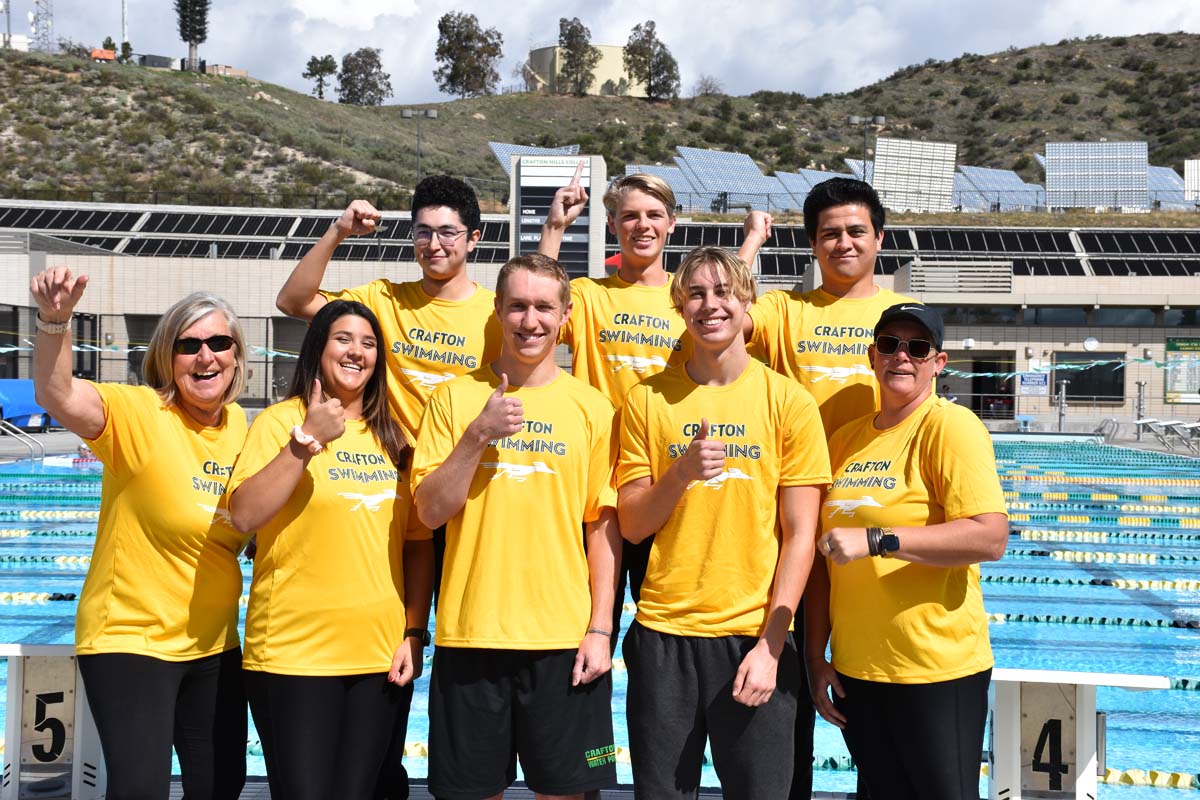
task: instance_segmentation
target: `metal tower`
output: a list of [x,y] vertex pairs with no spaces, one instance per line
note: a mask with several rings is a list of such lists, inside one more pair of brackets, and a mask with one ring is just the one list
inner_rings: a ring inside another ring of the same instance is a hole
[[122,33],[122,37],[120,43],[118,43],[120,52],[120,46],[129,41],[128,20],[127,8],[128,4],[127,0],[122,0],[121,7]]
[[53,28],[53,0],[34,0],[34,11],[31,16],[30,22],[32,31],[33,49],[43,52],[50,53],[55,52],[58,44],[54,41]]

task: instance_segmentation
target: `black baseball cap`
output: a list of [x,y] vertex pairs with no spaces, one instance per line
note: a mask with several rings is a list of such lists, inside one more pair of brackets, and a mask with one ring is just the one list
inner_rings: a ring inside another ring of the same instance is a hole
[[940,313],[936,310],[926,305],[913,302],[894,305],[886,309],[882,314],[874,329],[875,336],[879,335],[882,328],[892,322],[900,320],[909,320],[915,322],[925,328],[932,338],[935,349],[939,351],[943,350],[944,328]]

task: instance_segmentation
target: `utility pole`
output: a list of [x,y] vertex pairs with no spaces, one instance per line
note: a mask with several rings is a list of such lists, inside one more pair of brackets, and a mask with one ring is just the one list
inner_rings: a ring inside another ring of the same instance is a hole
[[11,26],[11,0],[0,0],[0,7],[5,11],[5,20],[6,24],[5,33],[3,41],[3,49],[7,50],[11,48],[12,35]]
[[128,20],[128,0],[122,0],[121,7],[122,31],[121,45],[129,41]]

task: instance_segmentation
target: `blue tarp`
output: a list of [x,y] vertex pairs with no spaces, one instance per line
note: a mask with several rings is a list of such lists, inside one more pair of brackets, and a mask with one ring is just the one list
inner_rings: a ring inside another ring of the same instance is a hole
[[0,407],[4,419],[9,421],[18,427],[42,427],[46,420],[46,411],[35,403],[33,382],[29,379],[0,379]]

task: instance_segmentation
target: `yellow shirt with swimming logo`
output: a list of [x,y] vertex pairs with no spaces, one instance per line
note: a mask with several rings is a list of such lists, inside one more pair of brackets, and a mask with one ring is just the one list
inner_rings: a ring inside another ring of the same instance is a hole
[[[616,452],[612,404],[596,390],[561,370],[551,383],[538,387],[510,387],[506,395],[522,400],[525,425],[517,434],[490,442],[474,472],[466,504],[446,525],[446,546],[436,628],[437,646],[533,650],[577,648],[586,631],[591,613],[591,592],[580,523],[595,521],[604,507],[616,507],[611,475]],[[488,366],[439,387],[427,407],[414,455],[412,482],[415,493],[422,480],[442,464],[500,383]]]
[[130,653],[179,662],[223,652],[238,646],[238,604],[243,582],[237,555],[247,539],[230,525],[226,492],[227,482],[246,435],[246,417],[240,406],[229,403],[219,426],[202,426],[175,405],[167,406],[151,387],[93,383],[104,406],[104,430],[88,444],[104,466],[100,515],[91,563],[80,597],[75,629],[76,654]]
[[400,283],[379,279],[363,286],[334,292],[321,292],[329,300],[354,300],[366,306],[378,317],[385,340],[379,348],[387,354],[389,403],[392,412],[411,441],[415,442],[420,419],[426,404],[436,386],[493,361],[500,353],[500,328],[494,312],[494,292],[477,285],[471,297],[461,301],[450,301],[428,296],[419,281]]
[[614,275],[603,278],[576,278],[571,283],[572,313],[560,332],[560,341],[570,346],[572,353],[572,374],[603,393],[615,407],[620,408],[628,392],[636,383],[673,365],[683,363],[691,354],[691,340],[682,319],[672,306],[670,296],[671,274],[664,285],[655,287],[631,284]]
[[[833,665],[839,672],[858,679],[891,683],[932,683],[973,675],[994,665],[977,564],[948,568],[916,564],[895,558],[865,557],[841,566],[828,561],[831,585],[830,606]],[[932,395],[898,426],[876,431],[871,413],[841,428],[829,442],[835,478],[821,509],[822,530],[838,527],[893,527],[926,526],[987,513],[1007,512],[988,432],[972,411]]]
[[884,310],[893,305],[913,299],[885,289],[879,289],[872,297],[858,299],[838,298],[819,287],[806,293],[778,290],[765,293],[752,305],[750,313],[755,325],[750,344],[756,354],[761,354],[770,368],[799,382],[812,393],[819,406],[826,437],[851,420],[879,409],[878,386],[868,361],[867,350],[874,338],[874,328]]
[[[246,621],[244,669],[281,674],[317,676],[378,673],[387,671],[405,630],[403,540],[429,538],[429,532],[416,523],[405,474],[398,472],[363,420],[347,420],[344,433],[308,462],[303,477],[281,510],[257,531],[258,545]],[[254,421],[230,483],[231,492],[273,460],[290,440],[292,427],[303,422],[305,411],[298,397],[268,407]]]
[[690,380],[684,367],[671,368],[631,389],[621,415],[621,450],[617,471],[618,486],[647,476],[656,481],[685,450],[698,432],[702,418],[710,422],[709,438],[726,444],[726,462],[722,475],[690,485],[664,526],[655,535],[636,616],[638,623],[662,633],[700,637],[759,636],[766,615],[779,558],[781,531],[778,515],[778,487],[828,485],[831,476],[816,403],[802,387],[753,360],[733,383],[723,386],[701,386]]

